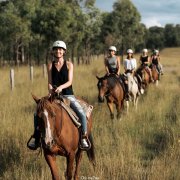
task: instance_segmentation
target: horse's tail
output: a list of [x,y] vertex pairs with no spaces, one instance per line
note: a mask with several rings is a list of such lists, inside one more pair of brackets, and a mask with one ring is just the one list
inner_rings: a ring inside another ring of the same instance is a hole
[[96,163],[95,158],[95,149],[93,139],[91,132],[88,137],[89,140],[91,144],[91,148],[88,150],[87,151],[87,155],[89,160],[92,164],[95,170]]

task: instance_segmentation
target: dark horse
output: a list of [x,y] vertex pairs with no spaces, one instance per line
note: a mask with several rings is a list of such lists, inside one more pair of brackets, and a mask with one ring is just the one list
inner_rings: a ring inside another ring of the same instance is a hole
[[149,73],[147,69],[144,65],[141,65],[136,71],[137,75],[139,75],[141,77],[141,81],[143,89],[146,89],[151,82],[150,74]]
[[117,118],[120,118],[121,116],[121,112],[123,108],[124,103],[123,105],[125,94],[122,85],[120,84],[119,77],[118,77],[114,74],[110,74],[109,76],[105,76],[100,78],[96,76],[96,77],[98,80],[98,85],[97,83],[98,91],[99,91],[98,98],[99,102],[104,102],[104,97],[106,98],[108,107],[110,111],[111,120],[112,119],[114,119],[114,107],[113,109],[114,104],[116,105],[117,113]]
[[[60,179],[56,162],[56,155],[65,156],[67,165],[66,172],[66,179],[70,180],[74,175],[74,179],[78,179],[79,168],[82,157],[82,150],[79,146],[80,136],[79,130],[74,124],[69,115],[64,108],[51,97],[43,97],[40,99],[33,95],[32,95],[34,99],[37,104],[37,110],[38,122],[41,133],[41,139],[44,156],[50,168],[53,180],[58,180]],[[95,166],[95,157],[93,141],[91,133],[92,123],[92,117],[90,116],[87,122],[88,132],[88,138],[91,144],[90,150],[87,150],[88,159],[92,162],[93,166]],[[73,167],[74,161],[76,162],[75,172],[73,175]]]

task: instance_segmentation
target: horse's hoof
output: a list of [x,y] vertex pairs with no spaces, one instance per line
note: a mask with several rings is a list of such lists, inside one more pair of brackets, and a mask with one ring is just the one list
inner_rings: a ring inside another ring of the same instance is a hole
[[118,115],[117,118],[117,120],[121,120],[121,115]]
[[111,119],[114,119],[114,114],[111,114]]

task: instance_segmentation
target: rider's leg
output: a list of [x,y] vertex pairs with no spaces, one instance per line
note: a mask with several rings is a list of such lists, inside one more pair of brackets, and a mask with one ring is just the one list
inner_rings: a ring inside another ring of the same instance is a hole
[[159,64],[161,71],[161,75],[165,74],[164,73],[163,68],[163,66],[160,62]]
[[139,93],[142,94],[144,93],[144,88],[143,90],[141,80],[138,74],[135,74],[135,78],[136,76],[135,80],[138,86]]
[[120,77],[122,78],[124,84],[125,92],[125,97],[126,101],[129,101],[129,93],[128,80],[125,74],[122,74],[124,75]]
[[158,80],[160,80],[160,78],[161,72],[160,67],[158,63],[156,66],[156,68],[158,72]]
[[157,64],[157,68],[160,70],[158,70],[161,75],[163,75],[163,71],[162,66],[159,62],[158,66]]
[[123,90],[125,94],[125,98],[128,102],[129,99],[129,95],[128,92],[129,92],[127,78],[124,74],[120,74],[119,79],[119,81],[122,86]]
[[73,95],[67,95],[69,96],[65,96],[70,100],[70,105],[72,109],[76,112],[77,116],[80,118],[82,125],[82,137],[81,142],[82,148],[88,148],[89,144],[88,146],[87,140],[88,136],[87,138],[87,121],[85,113],[82,107]]
[[38,128],[39,128],[38,125],[38,118],[35,112],[34,117],[34,132],[30,141],[28,144],[29,149],[34,150],[36,150],[40,145],[40,132]]
[[159,74],[161,73],[161,71],[159,65],[157,63],[156,68]]
[[129,100],[129,90],[128,83],[127,82],[123,83],[125,84],[125,98],[128,102]]

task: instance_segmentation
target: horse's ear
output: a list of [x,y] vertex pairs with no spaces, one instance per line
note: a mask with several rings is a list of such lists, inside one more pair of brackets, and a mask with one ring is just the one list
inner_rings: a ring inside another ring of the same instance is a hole
[[53,95],[51,94],[48,98],[49,102],[52,103],[54,99],[55,99]]
[[100,79],[96,74],[96,78],[99,80]]
[[31,93],[32,96],[36,103],[37,103],[41,100],[40,99],[36,97],[36,96]]

